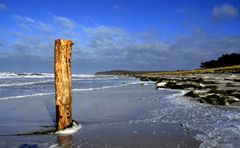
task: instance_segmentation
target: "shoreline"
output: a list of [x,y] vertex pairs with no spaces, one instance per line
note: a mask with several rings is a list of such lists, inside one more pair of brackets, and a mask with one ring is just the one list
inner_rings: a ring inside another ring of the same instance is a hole
[[[88,147],[142,147],[157,147],[161,146],[166,147],[197,147],[206,145],[208,146],[214,143],[218,146],[227,145],[239,145],[239,138],[238,134],[234,135],[238,130],[234,123],[238,124],[238,118],[239,108],[220,106],[211,106],[194,102],[182,95],[185,90],[160,88],[160,90],[154,89],[157,87],[151,82],[142,82],[143,86],[140,83],[118,87],[89,91],[73,92],[73,119],[80,123],[82,127],[78,132],[71,136],[45,135],[17,136],[0,137],[0,147],[18,147],[24,144],[28,144],[32,145],[36,144],[41,147],[45,147],[65,145],[76,147],[80,145]],[[0,133],[16,133],[17,130],[20,133],[29,132],[53,127],[54,123],[54,95],[48,95],[46,96],[37,96],[26,99],[15,99],[3,100],[0,105],[0,119]],[[226,130],[230,132],[235,131],[234,133],[225,133]],[[231,141],[224,141],[229,138]],[[237,140],[232,143],[233,139]],[[220,139],[217,135],[221,135]]]
[[166,71],[135,71],[117,70],[101,72],[97,72],[96,75],[115,75],[128,76],[138,78],[142,81],[153,81],[156,85],[156,89],[162,88],[185,90],[189,91],[185,95],[193,100],[198,102],[203,103],[214,105],[222,105],[226,106],[227,105],[240,106],[240,65],[236,65],[234,66],[230,66],[215,68],[211,68],[191,70]]
[[[187,130],[182,124],[166,123],[149,121],[149,113],[157,107],[155,103],[151,102],[159,98],[159,91],[155,90],[153,84],[144,86],[137,84],[133,84],[120,87],[103,89],[86,92],[73,92],[73,118],[81,124],[82,128],[75,134],[66,136],[52,134],[48,135],[12,136],[0,136],[0,147],[18,147],[25,144],[47,147],[55,145],[59,146],[62,145],[77,146],[82,145],[88,147],[134,147],[157,147],[161,146],[168,147],[175,147],[179,146],[184,147],[198,147],[200,142],[193,137],[200,132],[196,130]],[[0,105],[1,109],[0,133],[23,133],[29,131],[34,131],[43,129],[47,129],[44,127],[55,125],[51,114],[54,114],[54,95],[49,95],[45,96],[37,96],[26,99],[6,100],[2,101]],[[15,108],[15,110],[11,110],[11,108]],[[11,127],[10,132],[8,129]],[[169,95],[163,93],[163,95]]]

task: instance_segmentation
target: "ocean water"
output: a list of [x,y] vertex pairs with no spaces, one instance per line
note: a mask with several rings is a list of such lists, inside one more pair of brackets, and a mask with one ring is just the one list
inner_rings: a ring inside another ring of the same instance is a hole
[[[5,73],[0,73],[0,100],[21,98],[33,96],[39,96],[53,94],[55,93],[54,75],[53,74],[43,73],[11,73],[3,72]],[[72,74],[72,87],[73,91],[77,92],[78,91],[88,91],[122,86],[130,84],[138,83],[140,82],[133,78],[120,77],[112,76],[97,76],[89,74],[77,75]]]
[[[111,122],[111,124],[104,124],[104,126],[116,128],[123,125],[134,129],[134,133],[135,135],[142,132],[135,130],[135,128],[139,126],[148,127],[148,125],[154,125],[154,131],[151,132],[152,136],[159,132],[156,127],[160,126],[163,124],[173,124],[177,125],[182,129],[184,133],[190,133],[194,130],[200,131],[192,136],[201,143],[199,147],[221,147],[238,148],[240,144],[240,107],[228,107],[212,106],[191,101],[183,95],[185,91],[172,90],[166,89],[155,90],[154,83],[146,82],[144,86],[139,84],[144,82],[141,82],[138,79],[126,77],[110,76],[81,75],[73,75],[73,91],[74,97],[78,99],[79,93],[87,99],[85,100],[81,100],[81,106],[75,103],[74,110],[83,114],[75,115],[75,118],[83,119],[85,118],[87,122],[97,122],[102,125],[103,121]],[[9,121],[6,123],[0,119],[0,127],[9,124],[13,121],[19,120],[24,117],[17,117],[16,114],[20,114],[21,110],[12,113],[16,119],[12,119],[11,117],[6,117],[10,109],[6,107],[6,105],[14,102],[19,101],[19,105],[32,101],[40,96],[50,96],[54,97],[54,78],[52,74],[40,73],[42,74],[24,73],[19,74],[15,73],[0,73],[0,112],[2,113],[1,117]],[[86,126],[84,124],[83,127],[76,135],[80,137]],[[82,145],[88,147],[89,142],[85,145],[81,142],[76,145],[78,146]],[[94,109],[90,108],[87,108],[88,104],[95,105]],[[88,99],[93,97],[93,92],[99,102],[93,99]],[[51,143],[52,147],[57,146],[55,143]],[[111,97],[107,96],[110,92],[111,90]],[[7,130],[2,130],[0,129],[0,133]],[[125,146],[122,147],[130,147],[134,145]],[[113,133],[110,138],[115,136]],[[117,147],[116,145],[112,145],[113,147]],[[32,121],[29,125],[34,123]]]

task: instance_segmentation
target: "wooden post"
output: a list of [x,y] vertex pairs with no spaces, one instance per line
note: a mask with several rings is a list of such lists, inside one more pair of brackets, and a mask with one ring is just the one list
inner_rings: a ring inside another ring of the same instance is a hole
[[57,125],[56,126],[57,131],[62,130],[63,130],[72,123],[72,88],[71,67],[71,59],[73,41],[61,39],[56,39],[58,40],[55,40],[55,58],[54,56],[55,62],[54,68],[55,72],[55,88],[56,94],[55,98],[56,104],[56,119]]

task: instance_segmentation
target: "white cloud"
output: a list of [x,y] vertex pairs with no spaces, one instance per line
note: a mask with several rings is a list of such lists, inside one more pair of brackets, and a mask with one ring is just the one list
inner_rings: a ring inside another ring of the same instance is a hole
[[5,4],[1,3],[0,4],[0,12],[6,10],[7,8],[7,6]]
[[[134,34],[120,28],[109,27],[105,26],[100,26],[98,27],[85,29],[86,33],[90,35],[89,43],[85,48],[93,52],[94,56],[99,62],[107,64],[111,60],[112,65],[116,64],[135,67],[140,67],[143,69],[152,69],[158,67],[166,70],[179,68],[188,69],[193,68],[197,68],[201,62],[217,57],[224,53],[235,52],[239,52],[240,48],[240,36],[232,37],[228,37],[226,36],[222,38],[205,34],[201,32],[193,32],[193,35],[180,36],[176,38],[174,42],[167,42],[163,41],[156,37],[157,31],[156,33],[150,32],[139,33],[144,35],[139,37],[139,34]],[[115,38],[120,38],[117,40],[113,39]]]
[[24,17],[17,15],[13,15],[13,18],[18,22],[20,26],[22,26],[23,29],[31,31],[31,30],[36,31],[34,30],[38,30],[44,33],[50,32],[52,30],[52,26],[48,24],[44,23],[41,21],[37,21],[32,18],[28,17]]
[[[225,36],[221,37],[208,35],[200,31],[193,32],[192,35],[180,35],[171,42],[164,41],[160,39],[160,33],[156,30],[134,33],[118,27],[101,26],[93,27],[83,26],[66,17],[53,17],[50,24],[36,20],[32,18],[19,16],[15,16],[16,22],[19,26],[25,25],[26,30],[22,31],[22,28],[16,28],[15,33],[10,35],[15,39],[7,44],[0,40],[0,49],[1,53],[0,62],[2,57],[5,61],[8,54],[3,54],[5,48],[10,49],[15,55],[15,57],[31,57],[32,59],[48,61],[53,59],[53,54],[54,40],[58,38],[66,38],[74,41],[73,52],[73,60],[77,61],[80,63],[79,67],[83,66],[94,69],[98,68],[107,69],[124,69],[147,70],[169,70],[197,68],[201,62],[215,58],[224,53],[233,52],[240,52],[240,36]],[[68,26],[69,29],[62,29],[63,26],[56,25],[56,20],[66,20],[62,22],[73,22],[74,26],[82,26],[82,28],[78,27]],[[71,34],[66,35],[66,31]],[[22,63],[24,63],[24,58],[22,58]],[[14,57],[12,53],[10,57]],[[44,32],[49,32],[48,34]]]
[[219,6],[215,6],[212,11],[213,18],[216,20],[224,20],[233,19],[237,17],[238,17],[239,13],[238,9],[232,5],[228,4],[223,4]]
[[55,16],[54,18],[54,22],[58,24],[59,25],[60,25],[65,28],[68,29],[70,29],[71,30],[76,28],[76,23],[72,20],[66,17],[59,16]]
[[131,42],[131,34],[126,31],[120,28],[114,27],[99,26],[94,28],[87,27],[83,27],[83,29],[89,38],[89,47],[96,48],[100,48],[100,51],[109,47],[106,47],[110,45],[115,46],[116,44],[120,45],[129,44],[127,43]]

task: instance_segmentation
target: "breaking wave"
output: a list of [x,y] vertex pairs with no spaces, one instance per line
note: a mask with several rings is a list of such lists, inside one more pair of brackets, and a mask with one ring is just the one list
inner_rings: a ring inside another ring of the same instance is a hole
[[[111,86],[107,86],[92,88],[80,88],[72,89],[73,92],[90,91],[105,89],[112,88],[120,87],[128,85],[133,85],[141,83],[139,82],[133,82],[129,83],[123,84]],[[25,95],[11,96],[0,98],[0,100],[16,99],[22,98],[26,98],[30,97],[39,96],[52,95],[56,93],[54,92],[50,92],[48,93],[41,93],[29,94]]]
[[48,80],[44,81],[39,81],[33,82],[19,83],[3,84],[0,84],[0,87],[5,87],[18,86],[22,86],[31,85],[45,83],[54,82],[54,80]]

